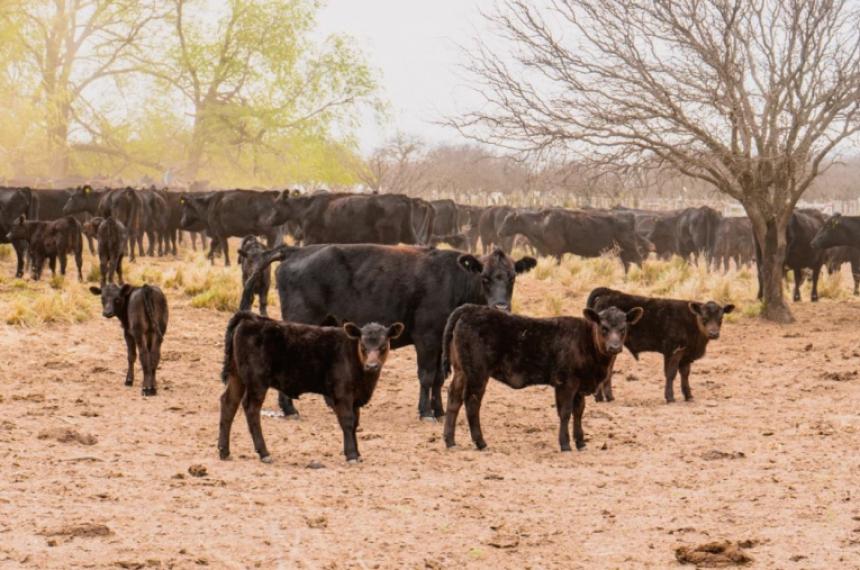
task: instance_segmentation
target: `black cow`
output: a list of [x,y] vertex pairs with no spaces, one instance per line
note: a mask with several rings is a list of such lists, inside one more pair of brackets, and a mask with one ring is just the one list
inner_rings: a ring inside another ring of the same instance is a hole
[[159,256],[164,256],[164,244],[168,229],[169,208],[167,201],[163,195],[154,188],[137,190],[140,207],[140,230],[138,238],[139,251],[143,251],[142,243],[143,235],[146,234],[148,242],[147,255],[152,256],[156,254],[156,248]]
[[231,190],[222,192],[198,193],[184,193],[181,199],[182,207],[181,227],[192,232],[204,226],[212,241],[209,257],[214,260],[216,243],[224,253],[226,267],[230,265],[228,237],[243,237],[247,235],[256,235],[265,237],[269,248],[274,247],[283,239],[279,224],[271,225],[266,222],[273,210],[277,192],[260,192],[245,190]]
[[94,217],[83,224],[83,230],[86,235],[95,237],[98,241],[98,251],[101,282],[102,286],[113,281],[115,273],[117,276],[119,284],[123,284],[122,265],[122,259],[125,253],[127,241],[127,230],[121,223],[110,217],[105,218]]
[[[243,287],[250,287],[254,295],[259,297],[260,315],[267,316],[267,299],[271,284],[271,271],[269,266],[271,262],[266,259],[271,250],[265,249],[255,236],[247,236],[242,239],[238,253],[238,260],[241,265]],[[253,283],[248,282],[253,277]]]
[[262,434],[260,412],[268,388],[273,387],[293,398],[309,392],[323,395],[336,414],[343,432],[344,454],[349,462],[361,461],[356,438],[361,408],[370,401],[389,351],[390,342],[398,338],[405,328],[401,322],[386,326],[371,322],[360,328],[351,322],[339,327],[322,327],[275,321],[246,312],[239,312],[229,321],[225,341],[225,352],[222,380],[227,386],[222,396],[218,446],[221,459],[230,457],[230,431],[238,406],[242,401],[255,449],[263,462],[270,463],[271,459]]
[[716,238],[722,215],[715,210],[707,206],[696,208],[688,208],[683,210],[678,214],[677,225],[679,236],[679,245],[681,256],[687,258],[691,256],[702,255],[706,264],[710,266],[716,242]]
[[27,242],[23,240],[12,241],[7,237],[13,225],[22,215],[30,219],[37,219],[38,205],[33,195],[33,191],[28,188],[0,188],[0,243],[11,243],[16,254],[17,261],[16,272],[16,277],[22,277],[24,272],[27,250]]
[[304,245],[331,243],[346,244],[367,243],[395,245],[399,243],[410,244],[426,244],[420,234],[425,230],[424,226],[433,221],[432,207],[428,203],[429,214],[423,212],[423,207],[413,199],[403,195],[391,194],[379,195],[327,194],[293,197],[287,192],[282,192],[275,202],[275,206],[266,222],[270,226],[277,226],[290,222],[299,222]]
[[[141,207],[140,199],[135,190],[129,187],[116,189],[96,190],[86,184],[73,190],[63,208],[64,215],[69,215],[84,212],[103,217],[111,217],[123,224],[128,234],[128,252],[130,261],[135,261],[135,243],[141,227],[140,215]],[[143,255],[142,247],[138,252]]]
[[[66,189],[33,189],[32,192],[37,202],[37,209],[36,216],[30,219],[37,219],[43,221],[53,221],[68,215],[63,212],[64,207],[71,195],[72,190]],[[93,214],[86,212],[79,212],[72,215],[82,224],[92,218]],[[86,236],[90,253],[95,254],[94,238]]]
[[847,246],[855,248],[860,248],[860,216],[846,216],[836,213],[826,220],[814,237],[811,244],[815,249],[822,249],[840,246]]
[[800,287],[804,279],[803,270],[808,268],[812,270],[812,284],[811,301],[818,302],[818,293],[817,288],[821,270],[826,262],[826,252],[813,246],[812,241],[825,222],[825,217],[820,211],[809,209],[795,211],[790,220],[786,232],[786,245],[785,267],[792,270],[794,275],[794,288],[793,297],[794,301],[801,301]]
[[618,247],[620,257],[626,271],[631,263],[640,264],[643,258],[643,253],[638,245],[632,216],[606,214],[601,212],[585,212],[557,209],[550,209],[533,213],[525,212],[514,212],[507,215],[499,231],[499,236],[508,237],[520,234],[526,237],[541,255],[554,256],[560,261],[563,254],[571,253],[584,257],[596,257],[613,248]]
[[754,250],[754,239],[751,221],[746,217],[725,217],[721,219],[715,240],[713,255],[713,260],[716,266],[725,272],[729,271],[730,263],[733,260],[738,268],[753,261],[755,255]]
[[499,247],[504,251],[510,253],[513,247],[514,234],[509,235],[504,237],[500,236],[500,229],[506,217],[515,211],[511,206],[492,206],[484,209],[480,214],[477,227],[484,254],[488,253],[495,247]]
[[459,233],[461,227],[457,204],[453,200],[447,199],[435,200],[430,202],[434,210],[434,217],[432,231],[432,236],[445,236]]
[[56,275],[56,262],[59,257],[61,274],[66,275],[67,255],[72,254],[75,259],[80,281],[83,281],[82,268],[82,238],[81,225],[74,217],[70,216],[49,222],[37,221],[28,221],[25,216],[21,215],[11,228],[6,237],[12,244],[18,241],[26,242],[31,266],[32,280],[40,280],[45,261],[48,260],[52,275]]
[[[368,245],[318,245],[299,248],[282,247],[268,259],[283,259],[276,273],[283,320],[309,324],[321,323],[328,314],[360,325],[372,322],[404,322],[406,331],[394,344],[394,348],[415,344],[420,385],[419,411],[422,418],[442,417],[441,389],[443,380],[439,367],[442,335],[448,315],[457,307],[466,303],[485,304],[509,311],[516,275],[530,270],[537,264],[533,258],[525,257],[515,262],[499,249],[480,259],[462,252],[421,247]],[[241,304],[241,310],[248,310],[254,289],[246,285]],[[282,406],[287,414],[296,414],[291,402],[282,398]]]
[[480,451],[486,447],[480,424],[480,406],[490,376],[515,389],[538,385],[553,385],[559,421],[559,444],[562,451],[571,451],[568,427],[572,413],[574,417],[574,437],[577,449],[585,448],[582,418],[585,406],[585,395],[594,393],[610,372],[616,355],[621,352],[629,328],[642,317],[643,309],[638,307],[622,311],[613,307],[597,311],[588,308],[584,310],[585,318],[561,317],[540,319],[508,314],[488,307],[466,305],[455,310],[449,318],[444,332],[443,375],[447,376],[453,368],[454,376],[450,385],[444,435],[446,447],[455,446],[455,426],[460,407],[465,400],[469,426],[474,444]]
[[[719,339],[723,316],[734,311],[734,305],[729,304],[722,306],[712,301],[706,303],[669,299],[653,298],[630,295],[603,287],[593,289],[588,298],[587,307],[600,311],[612,306],[628,312],[635,307],[644,308],[644,316],[628,333],[625,345],[636,359],[641,352],[654,352],[662,354],[664,359],[665,387],[664,396],[667,403],[674,402],[674,379],[680,370],[682,391],[686,401],[692,400],[689,378],[692,363],[704,356],[709,341]],[[596,396],[598,401],[613,399],[610,373]]]
[[844,246],[837,246],[828,249],[826,253],[828,275],[839,272],[843,264],[849,263],[853,279],[853,293],[855,296],[860,295],[860,248]]
[[435,235],[431,237],[429,245],[434,247],[440,244],[446,244],[456,249],[465,251],[469,249],[469,238],[467,234],[461,233],[454,233],[456,234],[444,235]]

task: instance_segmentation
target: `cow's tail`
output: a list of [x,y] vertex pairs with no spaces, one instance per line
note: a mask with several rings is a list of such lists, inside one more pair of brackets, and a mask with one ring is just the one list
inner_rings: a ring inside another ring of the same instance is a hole
[[473,308],[473,305],[466,304],[459,307],[452,312],[449,316],[444,330],[443,337],[441,364],[442,379],[447,378],[451,373],[450,350],[456,326],[462,316]]
[[288,253],[300,249],[289,246],[279,246],[266,251],[259,256],[257,263],[243,285],[243,291],[239,307],[239,311],[249,311],[253,303],[253,298],[263,273],[268,270],[269,266],[276,261],[280,261],[284,260]]
[[82,226],[79,220],[69,214],[66,219],[72,229],[71,234],[71,245],[73,253],[78,256],[82,255],[83,247],[83,239]]
[[147,284],[144,284],[141,288],[143,299],[144,310],[150,324],[155,330],[157,337],[162,340],[166,331],[164,324],[156,320],[153,301],[154,293],[154,289]]
[[605,287],[599,287],[592,290],[587,300],[586,307],[594,309],[599,298],[600,297],[608,294],[611,290]]
[[224,357],[221,375],[222,382],[226,384],[228,380],[230,371],[233,364],[233,341],[236,328],[243,322],[257,317],[252,313],[247,311],[239,311],[231,318],[226,329],[224,345]]

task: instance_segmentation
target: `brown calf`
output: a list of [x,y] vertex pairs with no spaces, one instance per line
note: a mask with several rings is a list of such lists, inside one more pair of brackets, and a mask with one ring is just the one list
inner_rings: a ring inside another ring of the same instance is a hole
[[66,274],[67,254],[73,254],[78,270],[79,280],[83,281],[82,270],[82,236],[80,223],[74,218],[69,216],[52,221],[29,221],[22,214],[15,222],[6,237],[10,241],[23,241],[28,243],[29,258],[31,263],[31,275],[33,280],[40,280],[45,261],[48,260],[52,275],[56,275],[56,259],[60,259],[60,270],[62,275]]
[[260,411],[268,388],[275,388],[293,399],[307,392],[323,395],[335,412],[343,432],[344,454],[349,462],[360,461],[355,432],[359,422],[360,408],[369,402],[388,354],[391,340],[400,336],[405,328],[401,322],[387,327],[373,322],[360,328],[350,322],[338,327],[322,327],[277,321],[243,311],[236,314],[228,324],[225,341],[225,356],[221,379],[228,385],[221,398],[221,414],[218,446],[221,459],[230,457],[230,431],[238,406],[242,402],[254,446],[262,462],[272,462],[261,430]]

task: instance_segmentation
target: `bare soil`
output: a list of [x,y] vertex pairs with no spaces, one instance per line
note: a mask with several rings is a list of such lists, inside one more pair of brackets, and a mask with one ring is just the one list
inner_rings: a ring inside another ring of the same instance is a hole
[[[795,304],[796,324],[779,326],[748,318],[725,324],[722,337],[692,371],[693,403],[664,404],[661,360],[654,355],[620,357],[613,404],[597,404],[589,397],[584,420],[589,445],[583,452],[559,453],[554,398],[549,389],[512,390],[495,382],[488,387],[482,417],[489,448],[480,453],[471,446],[463,413],[458,428],[459,449],[445,450],[440,425],[418,422],[416,366],[412,348],[398,350],[388,362],[375,397],[363,413],[359,442],[365,463],[346,465],[337,421],[319,397],[303,397],[298,403],[301,421],[264,417],[264,432],[275,461],[267,466],[256,459],[241,411],[233,428],[233,461],[219,462],[216,449],[223,331],[229,314],[193,308],[179,295],[170,295],[171,314],[156,398],[143,398],[136,387],[124,388],[125,350],[118,321],[96,318],[79,325],[53,325],[30,329],[0,325],[0,568],[276,568],[656,568],[679,567],[675,552],[710,552],[710,543],[740,544],[756,568],[860,568],[860,303],[856,300]],[[551,284],[522,278],[518,298],[541,295]]]

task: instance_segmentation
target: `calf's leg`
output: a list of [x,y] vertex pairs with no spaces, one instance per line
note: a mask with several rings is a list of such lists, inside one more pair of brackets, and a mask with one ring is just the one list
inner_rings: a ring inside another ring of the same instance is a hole
[[793,301],[797,302],[801,301],[800,287],[801,287],[803,279],[802,268],[793,268],[794,278],[794,282]]
[[811,302],[818,302],[819,298],[817,287],[821,271],[821,265],[813,269],[812,279],[812,283]]
[[683,355],[683,350],[681,350],[669,355],[664,356],[665,389],[664,392],[665,399],[667,403],[671,403],[675,401],[673,383],[678,371],[679,363]]
[[485,449],[487,445],[483,437],[480,422],[480,408],[488,379],[486,377],[478,381],[474,382],[467,380],[467,386],[472,389],[467,388],[465,401],[467,417],[473,442],[479,451]]
[[340,399],[334,401],[334,410],[343,433],[344,454],[348,462],[352,463],[356,463],[360,461],[360,455],[358,451],[356,435],[356,422],[357,420],[352,402],[347,399]]
[[682,392],[686,401],[691,401],[693,398],[689,381],[689,377],[691,370],[691,362],[684,362],[679,367],[681,379],[681,384]]
[[233,421],[236,413],[245,393],[245,387],[239,376],[235,374],[231,374],[228,378],[226,388],[220,399],[221,403],[219,429],[218,449],[220,458],[224,460],[228,459],[230,455],[230,434]]
[[152,332],[146,333],[141,331],[135,334],[137,338],[137,346],[142,369],[143,369],[144,378],[141,392],[143,396],[152,396],[156,395],[156,391],[152,377],[151,354],[150,345],[147,338]]
[[267,449],[262,432],[260,414],[266,391],[266,387],[254,387],[262,385],[259,383],[254,383],[246,388],[245,396],[242,402],[248,425],[255,448],[262,462],[267,463],[271,463],[272,459]]
[[574,438],[577,450],[581,450],[586,447],[582,425],[582,419],[585,407],[585,398],[583,394],[577,393],[573,398],[573,424]]
[[564,383],[556,387],[555,392],[557,410],[559,417],[559,443],[561,451],[571,451],[570,442],[569,425],[571,416],[573,409],[573,392],[569,383]]
[[446,447],[450,448],[455,446],[455,434],[457,418],[464,399],[465,383],[465,378],[462,371],[455,369],[452,381],[449,386],[447,411],[445,420],[444,431],[444,438]]
[[287,396],[282,392],[279,392],[278,401],[279,406],[283,413],[286,418],[292,418],[299,419],[299,413],[294,404],[292,399]]
[[136,345],[135,340],[129,331],[125,330],[124,335],[127,347],[127,353],[128,365],[125,383],[126,386],[132,386],[134,379],[134,365],[136,358]]

